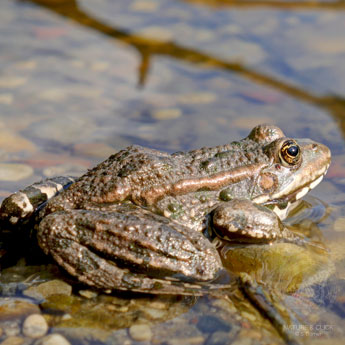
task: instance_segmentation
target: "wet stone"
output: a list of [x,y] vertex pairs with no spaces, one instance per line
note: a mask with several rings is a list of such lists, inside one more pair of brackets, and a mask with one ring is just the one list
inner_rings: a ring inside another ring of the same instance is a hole
[[166,109],[162,109],[155,111],[152,115],[152,117],[158,120],[167,120],[176,119],[182,116],[182,112],[180,109],[176,108],[168,108]]
[[153,308],[146,308],[145,307],[144,312],[150,319],[161,319],[166,315],[166,311]]
[[139,325],[132,325],[129,329],[129,334],[133,340],[140,341],[150,341],[152,337],[152,331],[149,325],[141,324],[137,324]]
[[172,339],[167,342],[168,345],[199,345],[204,344],[205,339],[204,338],[203,336],[191,336],[193,337],[178,338]]
[[167,41],[173,39],[173,33],[169,30],[163,27],[157,26],[151,26],[144,28],[138,32],[140,35],[145,36],[148,38],[153,39],[164,41]]
[[61,164],[57,166],[53,166],[45,168],[43,171],[44,176],[48,177],[61,176],[79,176],[85,173],[86,169],[84,166],[82,166],[75,164],[68,163],[66,164]]
[[269,278],[283,291],[289,292],[293,292],[303,285],[314,283],[321,279],[324,280],[334,271],[334,266],[327,255],[322,252],[318,253],[309,249],[288,243],[275,243],[271,245],[255,245],[244,248],[238,248],[224,247],[222,250],[225,267],[235,272],[247,272],[255,275],[264,282]]
[[1,342],[0,345],[22,345],[26,342],[25,341],[23,338],[16,336],[10,336]]
[[37,150],[36,146],[32,142],[18,134],[11,131],[5,128],[0,130],[0,148],[6,152],[10,152],[12,153],[24,151],[33,152]]
[[13,102],[14,98],[13,94],[9,93],[3,93],[1,94],[0,95],[0,104],[7,105],[11,105]]
[[30,177],[33,173],[33,171],[32,167],[23,164],[19,164],[1,163],[0,166],[0,180],[5,181],[16,181]]
[[340,217],[336,219],[334,223],[333,227],[336,232],[344,232],[345,230],[345,217]]
[[202,331],[204,333],[210,333],[218,331],[222,331],[227,332],[231,330],[231,325],[221,319],[211,315],[205,315],[200,318],[197,324],[198,329]]
[[[31,314],[40,312],[38,306],[25,300],[21,299],[5,298],[0,298],[0,322],[8,320],[17,319],[21,317],[24,317]],[[6,329],[2,327],[5,332]]]
[[35,345],[70,345],[70,343],[66,338],[59,334],[51,334],[42,338],[37,342],[36,341]]
[[153,1],[142,0],[138,0],[131,4],[130,8],[132,11],[145,12],[153,12],[157,10],[158,5],[157,3]]
[[207,104],[216,101],[217,97],[214,93],[203,92],[201,93],[195,93],[185,94],[179,97],[178,100],[180,103],[187,104]]
[[19,320],[10,320],[12,321],[7,321],[0,324],[2,329],[4,330],[4,334],[8,337],[16,336],[20,334],[20,331]]
[[22,330],[24,335],[31,338],[39,338],[43,336],[47,333],[48,329],[48,325],[45,319],[42,315],[38,314],[32,314],[25,319],[23,326],[23,330]]
[[[115,148],[104,143],[94,142],[91,142],[87,143],[78,143],[74,145],[74,152],[78,155],[83,155],[89,157],[95,157],[99,158],[104,159],[113,154],[117,151],[116,148]],[[127,145],[122,145],[125,146]]]
[[70,296],[72,292],[72,287],[68,284],[60,280],[56,279],[46,282],[45,282],[36,286],[33,286],[25,290],[24,293],[27,297],[28,296],[35,298],[48,298],[49,296],[56,295],[65,295]]
[[219,345],[230,344],[230,340],[229,333],[221,331],[216,331],[218,332],[214,332],[208,339],[206,343],[206,345]]
[[79,294],[83,297],[84,297],[88,299],[94,298],[98,296],[98,293],[94,291],[90,290],[79,290]]

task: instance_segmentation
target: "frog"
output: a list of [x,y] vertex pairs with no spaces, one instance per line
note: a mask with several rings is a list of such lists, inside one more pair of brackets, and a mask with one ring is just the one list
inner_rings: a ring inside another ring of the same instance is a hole
[[60,177],[43,181],[11,195],[2,204],[0,210],[0,222],[15,225],[32,221],[39,246],[45,254],[49,255],[66,271],[80,282],[97,289],[134,291],[142,293],[167,294],[197,294],[227,285],[219,281],[224,269],[217,246],[220,241],[244,244],[268,244],[281,240],[301,243],[301,238],[288,229],[283,222],[292,206],[321,182],[330,165],[331,153],[327,146],[308,139],[294,139],[286,136],[280,128],[274,125],[262,124],[253,128],[247,137],[226,144],[170,154],[153,149],[133,145],[114,154],[79,178]]

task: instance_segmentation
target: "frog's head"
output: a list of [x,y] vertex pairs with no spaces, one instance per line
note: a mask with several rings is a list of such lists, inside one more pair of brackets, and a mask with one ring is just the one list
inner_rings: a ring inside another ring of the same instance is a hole
[[279,128],[271,125],[260,125],[253,129],[248,138],[262,145],[263,152],[267,155],[269,163],[259,171],[253,190],[252,198],[255,203],[276,205],[273,210],[278,213],[292,203],[301,198],[317,185],[320,183],[330,164],[331,156],[330,150],[324,145],[313,141],[309,139],[294,139],[286,137]]

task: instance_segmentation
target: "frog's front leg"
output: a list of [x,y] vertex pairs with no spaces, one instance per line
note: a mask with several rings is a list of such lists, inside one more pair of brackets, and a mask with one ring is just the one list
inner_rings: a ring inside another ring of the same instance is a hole
[[[211,230],[215,232],[219,237],[231,242],[250,243],[269,243],[278,240],[303,246],[308,245],[314,245],[309,241],[301,235],[291,231],[283,224],[275,213],[266,207],[256,204],[249,200],[245,199],[234,199],[219,206],[212,212]],[[318,248],[320,244],[315,244]]]
[[63,190],[69,187],[77,179],[70,177],[58,176],[60,177],[49,178],[33,184],[13,194],[12,194],[3,201],[0,208],[0,228],[6,228],[9,226],[16,226],[30,221],[32,217],[48,200],[55,196]]
[[197,282],[207,282],[215,279],[223,267],[217,251],[212,244],[199,233],[177,224],[165,218],[151,213],[133,205],[119,205],[108,211],[90,210],[74,210],[66,212],[59,212],[45,217],[39,226],[38,239],[39,244],[46,254],[50,254],[64,269],[84,283],[98,288],[127,290],[154,293],[201,294],[203,287]]

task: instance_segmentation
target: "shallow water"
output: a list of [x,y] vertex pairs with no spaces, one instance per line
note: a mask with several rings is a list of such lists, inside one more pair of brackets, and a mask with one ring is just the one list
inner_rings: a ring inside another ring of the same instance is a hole
[[[329,249],[329,255],[320,259],[325,267],[320,275],[328,278],[316,279],[314,272],[286,280],[290,268],[300,274],[302,267],[289,266],[288,256],[283,256],[278,268],[273,266],[277,254],[272,253],[270,269],[255,271],[256,278],[294,285],[290,290],[284,285],[283,299],[304,320],[303,327],[292,329],[299,341],[307,343],[333,343],[344,338],[345,296],[344,246],[345,242],[345,143],[345,1],[307,2],[196,0],[175,1],[163,0],[112,1],[108,0],[33,0],[21,1],[1,0],[0,9],[0,200],[13,192],[45,177],[57,175],[79,175],[121,148],[134,143],[171,152],[221,144],[244,137],[254,125],[266,122],[276,124],[292,137],[309,137],[330,147],[333,155],[331,168],[321,185],[311,192],[313,196],[311,210],[321,209],[322,217],[308,215],[298,222],[298,227],[315,233]],[[68,302],[59,300],[49,301],[54,306],[43,307],[52,331],[63,334],[73,343],[135,343],[139,341],[127,328],[134,324],[146,324],[151,333],[143,342],[157,344],[220,344],[225,342],[269,343],[282,342],[269,323],[253,308],[239,297],[230,301],[208,298],[152,301],[124,296],[110,302],[102,295],[93,300],[68,297]],[[33,284],[55,277],[46,267],[40,274],[20,261],[14,268],[1,272],[2,295],[12,298],[21,294],[20,284]],[[6,333],[8,319],[0,321],[0,340],[11,336],[20,337],[24,312],[11,319],[11,324],[17,331]],[[103,307],[125,319],[121,325],[106,322],[101,328],[102,320],[114,317],[97,313]],[[72,315],[70,319],[58,320],[46,311],[60,309],[60,314]],[[312,260],[303,253],[293,253],[304,257],[300,260]],[[230,255],[259,255],[255,253],[234,253]],[[78,334],[76,326],[84,327]]]

